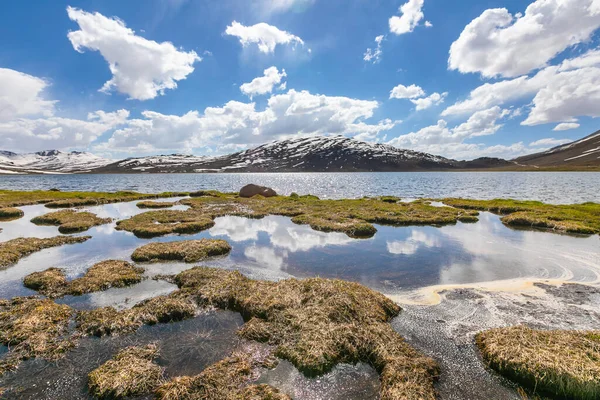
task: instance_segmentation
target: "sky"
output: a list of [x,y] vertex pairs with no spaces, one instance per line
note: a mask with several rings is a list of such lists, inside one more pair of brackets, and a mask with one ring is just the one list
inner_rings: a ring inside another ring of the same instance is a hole
[[313,135],[338,135],[460,159],[487,157],[513,158],[576,140],[600,129],[597,118],[600,114],[600,0],[460,0],[128,0],[49,1],[33,0],[0,4],[0,149],[18,152],[30,152],[50,149],[88,151],[108,159],[172,153],[207,155],[226,154],[276,140]]

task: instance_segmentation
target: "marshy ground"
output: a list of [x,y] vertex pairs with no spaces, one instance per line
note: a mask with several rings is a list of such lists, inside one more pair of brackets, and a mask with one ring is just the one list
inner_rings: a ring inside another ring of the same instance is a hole
[[[23,204],[42,203],[51,207],[79,207],[77,214],[91,213],[95,218],[120,220],[89,227],[90,240],[82,236],[52,236],[55,225],[35,228],[25,206],[25,218],[0,225],[6,235],[14,227],[42,229],[47,239],[34,238],[0,242],[0,259],[8,259],[6,277],[17,276],[26,286],[57,301],[33,297],[3,300],[0,307],[1,340],[10,350],[0,348],[0,358],[6,372],[0,381],[7,398],[83,398],[141,390],[159,398],[214,398],[236,381],[230,398],[426,398],[460,399],[519,398],[516,385],[486,368],[476,344],[476,338],[490,365],[509,377],[508,368],[516,369],[529,378],[539,372],[524,362],[507,368],[502,360],[523,355],[513,343],[524,342],[542,353],[554,333],[526,331],[531,341],[519,340],[523,328],[505,328],[524,324],[538,330],[554,329],[562,344],[582,342],[573,330],[591,330],[600,328],[600,292],[597,288],[598,253],[592,249],[598,238],[562,237],[553,233],[599,234],[598,205],[554,206],[531,202],[442,200],[452,208],[425,199],[406,203],[392,197],[351,200],[322,200],[309,196],[240,199],[233,194],[202,190],[178,202],[175,210],[143,212],[137,201],[158,196],[133,194],[75,194],[56,192],[24,195]],[[228,345],[195,369],[188,365],[201,344],[214,339],[207,331],[188,329],[215,315],[228,315]],[[420,280],[419,270],[427,271],[435,253],[445,255],[437,282],[450,284],[429,287]],[[359,284],[335,279],[290,279],[290,275],[354,278],[359,270],[363,283],[383,291],[387,297]],[[534,258],[510,241],[514,235],[537,244]],[[518,269],[548,263],[537,279],[528,280]],[[502,271],[520,278],[505,285],[485,284],[486,277],[502,277]],[[506,226],[542,228],[550,233],[508,230],[486,211],[498,213]],[[136,290],[153,284],[164,291],[136,301]],[[21,206],[14,192],[0,192],[0,206]],[[473,254],[484,249],[478,260],[455,254],[456,240]],[[58,379],[76,380],[74,389],[47,386]],[[452,284],[465,270],[462,263],[469,262],[469,284]],[[419,269],[395,270],[394,263],[417,262]],[[493,270],[513,257],[523,263],[516,267]],[[582,353],[595,354],[594,335],[583,338],[593,345]],[[564,248],[572,250],[564,259],[550,260]],[[304,257],[292,268],[285,265],[301,252]],[[133,378],[113,387],[115,375]],[[263,269],[237,265],[252,259]],[[599,364],[593,356],[583,375]],[[587,285],[560,285],[567,280],[581,281]],[[176,353],[181,357],[175,364],[164,361]],[[172,332],[156,341],[152,332]],[[185,265],[201,261],[214,268]],[[27,379],[40,383],[38,390],[30,387]],[[83,254],[99,254],[92,263]],[[322,386],[331,380],[348,384]],[[99,343],[114,343],[101,352]],[[368,256],[375,257],[355,272]],[[446,243],[441,235],[449,235],[453,241]],[[481,230],[495,220],[489,232]],[[356,249],[343,256],[345,247]],[[87,350],[88,358],[76,358]],[[194,336],[188,347],[186,335]],[[496,236],[500,229],[507,237]]]

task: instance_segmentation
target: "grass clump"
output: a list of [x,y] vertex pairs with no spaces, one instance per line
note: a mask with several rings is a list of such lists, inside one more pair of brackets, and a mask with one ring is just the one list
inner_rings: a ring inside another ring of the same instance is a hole
[[229,357],[208,367],[201,373],[193,377],[177,377],[159,387],[156,391],[156,398],[162,400],[181,400],[204,399],[226,400],[230,399],[257,400],[290,400],[289,396],[281,393],[275,388],[268,385],[255,385],[251,383],[257,376],[257,371],[264,367],[274,368],[270,354],[264,355],[251,354],[239,351]]
[[95,396],[102,399],[119,399],[131,396],[137,396],[151,393],[159,384],[163,375],[163,369],[153,361],[158,357],[158,348],[154,343],[143,347],[129,347],[121,351],[112,359],[108,361],[93,371],[88,375],[90,392]]
[[135,250],[131,257],[135,262],[149,262],[165,260],[168,261],[172,260],[183,261],[188,263],[197,262],[208,258],[227,254],[231,251],[231,247],[225,240],[215,239],[202,239],[196,240],[160,243],[152,243],[143,246]]
[[374,236],[377,231],[377,229],[371,224],[362,220],[326,215],[300,215],[292,218],[292,222],[303,225],[310,225],[312,229],[325,232],[343,232],[353,238],[366,238]]
[[0,361],[0,375],[7,371],[15,369],[21,361],[29,358],[40,357],[50,360],[55,360],[59,358],[68,350],[74,346],[74,339],[68,336],[69,330],[69,323],[74,313],[73,309],[65,305],[59,305],[50,300],[29,297],[25,298],[15,298],[11,300],[0,300],[0,342],[10,348],[8,355]]
[[11,207],[6,207],[8,208],[0,208],[0,221],[9,221],[18,219],[24,216],[24,212],[20,209]]
[[485,360],[490,367],[505,376],[518,382],[535,393],[556,398],[592,400],[600,398],[600,331],[546,331],[536,330],[523,326],[495,329],[479,333],[476,337],[476,342]]
[[145,238],[152,238],[172,234],[191,234],[200,232],[214,226],[214,221],[209,217],[201,213],[191,211],[187,211],[165,210],[167,211],[152,211],[136,215],[126,220],[118,221],[116,229],[132,232],[136,237]]
[[594,203],[587,203],[571,205],[552,205],[534,201],[520,201],[505,199],[487,200],[451,199],[440,200],[447,204],[457,208],[486,211],[502,215],[502,222],[509,226],[541,228],[560,232],[580,234],[595,234],[600,233],[600,204]]
[[181,292],[196,297],[201,305],[225,308],[240,312],[247,321],[239,333],[244,338],[268,343],[275,346],[275,356],[291,361],[300,371],[308,375],[317,375],[329,372],[337,363],[355,363],[361,361],[369,363],[381,374],[381,399],[435,399],[433,381],[438,372],[435,362],[419,353],[406,343],[392,328],[388,322],[400,312],[400,307],[384,296],[359,284],[337,280],[327,280],[318,278],[302,280],[292,279],[276,282],[255,281],[245,277],[238,272],[199,267],[182,272],[174,280],[181,287]]
[[98,218],[95,214],[88,212],[78,212],[74,210],[62,210],[33,218],[31,222],[37,225],[49,225],[58,226],[59,232],[65,234],[81,232],[85,231],[94,226],[98,226],[112,222],[112,219],[108,218]]
[[67,244],[83,243],[92,237],[88,236],[80,236],[76,237],[66,236],[58,236],[56,237],[43,239],[35,238],[19,238],[0,243],[0,269],[10,266],[16,263],[22,258],[35,252],[48,248],[61,246]]
[[146,201],[142,201],[137,203],[137,207],[141,209],[159,209],[170,208],[176,205],[178,203],[174,202],[164,202],[152,201],[148,200]]
[[57,268],[51,268],[41,272],[36,272],[29,275],[24,278],[24,285],[29,288],[35,290],[48,297],[55,298],[70,295],[78,296],[83,294],[106,290],[113,287],[119,288],[129,286],[141,282],[144,269],[133,265],[125,261],[109,260],[94,264],[82,277],[71,281],[67,281],[64,270]]

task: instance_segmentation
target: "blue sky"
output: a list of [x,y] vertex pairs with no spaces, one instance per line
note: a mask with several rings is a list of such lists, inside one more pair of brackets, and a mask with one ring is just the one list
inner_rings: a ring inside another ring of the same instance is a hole
[[26,152],[53,148],[88,151],[111,158],[168,153],[223,154],[274,140],[303,135],[340,135],[463,159],[487,156],[512,157],[548,148],[598,131],[600,88],[600,0],[488,0],[451,2],[439,0],[225,0],[37,1],[3,3],[0,15],[0,149]]

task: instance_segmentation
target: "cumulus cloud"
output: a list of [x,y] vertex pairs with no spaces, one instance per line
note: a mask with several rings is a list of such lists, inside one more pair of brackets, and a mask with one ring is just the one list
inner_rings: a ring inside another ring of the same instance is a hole
[[292,34],[286,31],[281,30],[274,26],[262,22],[252,26],[245,26],[234,20],[231,25],[226,28],[225,34],[237,37],[244,48],[251,44],[257,44],[259,51],[266,54],[273,53],[277,45],[304,45],[304,41],[299,37]]
[[290,90],[284,94],[273,95],[268,101],[267,107],[261,111],[257,110],[255,103],[229,102],[222,107],[209,107],[203,113],[193,111],[181,116],[164,114],[148,111],[142,113],[143,119],[129,120],[124,128],[117,130],[107,142],[97,146],[99,150],[137,151],[166,150],[190,150],[208,146],[253,145],[276,139],[305,135],[322,135],[373,136],[393,128],[397,122],[385,120],[375,124],[368,123],[379,103],[375,101],[312,94],[307,91]]
[[420,21],[424,18],[424,14],[422,10],[424,4],[424,0],[410,0],[401,6],[400,9],[401,16],[392,16],[389,20],[390,33],[391,32],[397,35],[413,32],[418,25]]
[[443,103],[448,94],[447,92],[441,93],[434,92],[429,96],[422,98],[414,99],[410,99],[411,102],[416,105],[416,111],[424,110],[433,106]]
[[[281,72],[274,66],[264,70],[264,76],[255,78],[251,82],[240,85],[240,91],[251,98],[256,95],[263,95],[272,92],[275,85],[279,85],[287,75],[284,69]],[[282,88],[285,89],[286,84],[284,81]]]
[[376,64],[381,61],[382,51],[382,43],[384,39],[384,35],[380,35],[375,38],[376,48],[368,48],[363,56],[363,60],[367,62],[373,62],[371,63]]
[[120,110],[115,112],[107,113],[103,111],[98,111],[88,114],[87,120],[53,117],[31,119],[19,118],[6,122],[0,122],[0,140],[6,148],[17,151],[37,151],[41,149],[58,149],[81,148],[87,147],[101,135],[126,122],[130,112],[126,110]]
[[42,115],[49,116],[53,114],[56,101],[46,100],[43,95],[43,91],[48,87],[48,83],[44,80],[34,76],[10,69],[0,68],[0,122],[9,120],[16,117],[36,115]]
[[529,144],[529,146],[536,147],[554,147],[562,145],[571,142],[571,140],[567,139],[566,139],[545,138],[533,142]]
[[553,130],[554,131],[563,131],[567,130],[576,129],[580,127],[580,124],[575,122],[571,123],[561,123],[556,126]]
[[132,99],[143,100],[151,99],[163,94],[166,89],[175,89],[178,81],[183,80],[194,71],[194,63],[202,60],[194,51],[186,52],[177,48],[170,42],[159,43],[136,35],[134,31],[126,27],[124,22],[116,18],[109,18],[99,13],[89,13],[76,8],[67,7],[68,17],[78,23],[80,30],[68,32],[68,37],[76,51],[82,52],[86,49],[99,52],[108,63],[113,77],[103,85],[100,91],[107,92],[114,90],[127,95]]
[[390,95],[390,99],[412,99],[421,97],[425,96],[425,91],[420,87],[416,85],[412,84],[407,87],[401,84],[399,84],[391,90]]
[[589,40],[593,32],[600,27],[600,8],[597,0],[537,0],[528,6],[524,15],[511,15],[506,8],[488,9],[467,25],[457,40],[451,45],[448,63],[450,69],[457,70],[463,73],[480,73],[485,77],[516,77],[546,66],[549,61],[569,47]]

